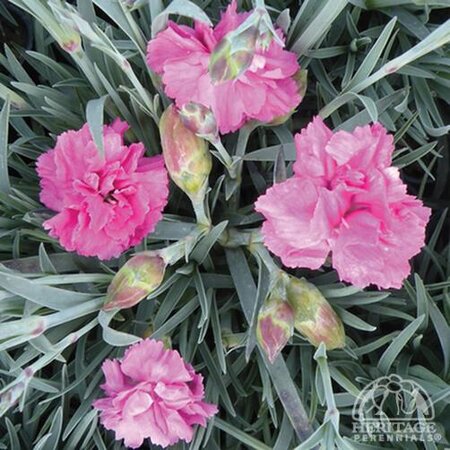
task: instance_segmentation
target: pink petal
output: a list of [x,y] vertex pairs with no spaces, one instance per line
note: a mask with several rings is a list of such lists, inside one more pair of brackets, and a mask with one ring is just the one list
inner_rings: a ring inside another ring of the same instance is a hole
[[96,256],[101,259],[108,259],[118,256],[132,245],[138,244],[147,234],[153,230],[160,219],[168,197],[168,178],[161,156],[150,158],[144,156],[144,146],[140,143],[124,146],[123,135],[129,126],[117,118],[112,125],[104,125],[104,157],[101,157],[86,124],[78,131],[71,130],[59,136],[55,148],[38,158],[37,170],[41,180],[41,201],[49,207],[59,211],[57,215],[44,223],[44,227],[50,231],[50,235],[59,239],[62,246],[69,251],[75,251],[82,256]]
[[170,409],[162,407],[163,414],[169,426],[169,433],[168,437],[170,441],[170,444],[174,444],[180,440],[183,440],[188,443],[191,442],[193,435],[193,429],[183,418],[177,411]]
[[189,102],[194,102],[209,107],[213,104],[213,87],[207,69],[207,64],[210,57],[206,54],[198,56],[194,55],[188,58],[178,60],[166,65],[162,78],[165,87],[165,91],[168,96],[175,99],[178,108]]
[[39,156],[36,164],[37,172],[41,179],[40,184],[41,189],[40,196],[40,201],[47,206],[47,207],[56,211],[60,211],[63,206],[63,193],[58,182],[53,175],[56,171],[56,166],[54,158],[55,150],[51,150]]
[[175,409],[180,409],[190,403],[193,399],[192,393],[185,384],[167,384],[160,382],[155,385],[154,391],[163,401],[166,406]]
[[170,61],[175,60],[181,60],[193,54],[201,54],[206,53],[208,49],[198,38],[193,30],[186,26],[176,24],[170,20],[167,28],[159,33],[156,38],[149,41],[147,49],[147,62],[151,69],[157,73],[161,74],[164,70],[165,65]]
[[151,381],[156,382],[161,381],[169,383],[186,382],[191,380],[191,376],[186,368],[181,356],[175,351],[166,351],[162,342],[153,340],[144,340],[127,349],[121,365],[123,373],[137,381]]
[[297,85],[293,77],[299,69],[296,55],[283,49],[279,44],[273,41],[267,50],[256,47],[253,62],[247,70],[236,79],[213,85],[209,73],[209,64],[211,55],[224,36],[235,29],[248,17],[250,13],[236,13],[237,5],[234,0],[228,7],[221,20],[214,30],[197,21],[194,29],[169,22],[168,28],[160,33],[147,45],[147,61],[150,68],[160,75],[167,95],[175,100],[176,105],[181,108],[187,103],[192,102],[211,108],[215,115],[220,132],[225,133],[236,131],[246,122],[252,119],[267,123],[291,113],[301,101]]
[[222,15],[221,19],[217,25],[214,29],[214,36],[218,43],[225,35],[234,30],[241,25],[250,14],[249,12],[237,13],[237,4],[236,0],[232,0],[232,1],[228,6],[226,10]]
[[269,189],[263,196],[259,197],[255,205],[255,209],[263,214],[266,219],[262,229],[265,243],[271,251],[280,257],[285,265],[292,267],[308,267],[312,269],[317,269],[322,265],[329,251],[328,240],[331,236],[335,218],[333,211],[328,217],[326,205],[319,203],[321,191],[315,184],[307,180],[301,180],[294,177]]
[[141,391],[136,391],[127,399],[123,407],[123,413],[124,417],[131,416],[136,416],[143,413],[149,409],[153,403],[153,399],[148,393]]
[[147,437],[154,444],[166,447],[182,440],[190,442],[193,436],[193,424],[206,425],[206,419],[217,413],[217,406],[203,402],[203,385],[201,375],[196,374],[191,365],[185,363],[176,351],[165,349],[162,342],[146,339],[126,349],[123,360],[119,363],[117,360],[107,361],[102,365],[107,380],[102,387],[108,397],[94,401],[93,406],[101,411],[100,420],[105,427],[116,431],[116,439],[124,439],[125,445],[135,448],[141,445]]
[[[109,127],[112,130],[116,133],[122,135],[129,129],[129,125],[124,121],[123,122],[120,118],[116,118],[111,124]],[[108,125],[107,127],[106,125],[106,132],[108,129]]]
[[353,213],[347,217],[339,232],[338,237],[332,242],[333,264],[342,280],[348,281],[361,288],[373,284],[383,288],[400,288],[404,279],[408,276],[410,269],[409,259],[419,252],[424,243],[425,233],[425,227],[429,214],[428,208],[424,208],[419,200],[406,195],[401,203],[392,204],[386,207],[383,217],[376,217],[366,210]]
[[133,448],[139,448],[143,444],[145,437],[147,439],[146,430],[141,424],[137,423],[136,418],[132,418],[129,420],[123,420],[114,428],[116,436],[116,440],[124,439],[125,446]]
[[351,167],[359,170],[378,169],[387,168],[391,163],[391,158],[394,148],[392,135],[388,134],[385,128],[381,125],[378,123],[355,128],[354,132],[339,131],[333,135],[326,148],[327,153],[334,158],[339,165],[347,164]]
[[105,382],[101,387],[109,394],[116,392],[120,392],[125,386],[125,381],[122,373],[120,368],[120,364],[118,360],[105,360],[102,365],[102,370],[105,376]]
[[327,145],[333,134],[331,130],[326,126],[321,118],[316,116],[308,126],[295,136],[295,142],[297,150],[297,159],[294,165],[294,170],[297,175],[305,177],[315,177],[324,179],[322,182],[324,185],[326,180],[331,179],[336,165],[334,161],[325,150]]
[[221,133],[226,133],[234,131],[241,127],[245,120],[245,107],[243,102],[244,100],[241,96],[241,92],[234,81],[230,81],[214,86],[214,101],[212,108],[215,116]]
[[143,425],[147,431],[146,435],[147,434],[153,444],[158,445],[165,448],[172,444],[171,436],[169,431],[170,423],[168,423],[165,414],[165,410],[162,410],[160,405],[156,402],[149,410],[148,412],[143,415],[142,419],[146,421],[143,424]]

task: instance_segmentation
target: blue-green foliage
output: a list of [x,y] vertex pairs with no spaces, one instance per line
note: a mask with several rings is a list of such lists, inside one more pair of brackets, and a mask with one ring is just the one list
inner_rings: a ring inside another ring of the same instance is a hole
[[[74,8],[66,1],[9,0],[33,17],[33,50],[23,49],[11,42],[0,55],[0,333],[0,449],[119,449],[123,447],[100,425],[90,403],[100,395],[101,365],[104,358],[118,356],[136,336],[170,337],[173,346],[205,376],[208,401],[219,403],[220,413],[205,429],[199,429],[193,442],[175,448],[258,449],[325,448],[373,450],[380,448],[443,449],[450,440],[450,317],[449,172],[450,22],[444,22],[448,0],[265,0],[274,22],[284,10],[279,22],[289,26],[288,47],[298,53],[301,66],[309,71],[306,98],[287,124],[227,136],[224,143],[230,153],[246,151],[242,182],[238,185],[239,201],[226,202],[222,167],[216,160],[208,196],[215,226],[192,250],[188,259],[169,270],[161,287],[147,300],[114,316],[99,312],[107,286],[128,255],[107,264],[65,252],[40,226],[50,213],[39,202],[39,182],[33,166],[37,157],[53,144],[56,135],[92,119],[96,127],[100,108],[106,122],[119,115],[132,126],[127,138],[144,142],[150,154],[161,153],[156,122],[167,102],[145,65],[145,43],[168,19],[163,10],[171,3],[171,18],[187,23],[205,12],[215,24],[226,1],[194,0],[195,5],[183,0],[79,0]],[[377,119],[394,134],[397,148],[394,160],[410,190],[435,211],[427,230],[427,245],[413,263],[414,272],[400,291],[360,291],[339,282],[334,270],[295,271],[317,285],[339,314],[346,327],[348,346],[324,355],[296,334],[274,366],[267,363],[256,347],[254,318],[267,290],[268,272],[244,245],[227,249],[225,235],[230,229],[256,227],[261,221],[251,208],[254,201],[275,179],[290,173],[293,157],[293,135],[319,112],[333,128],[346,129]],[[352,441],[352,407],[359,392],[374,379],[391,372],[418,382],[433,398],[441,442],[372,444]],[[173,188],[165,215],[156,232],[135,250],[160,248],[189,234],[195,217],[183,192]],[[64,31],[75,25],[82,36],[82,51],[69,56],[56,42]],[[12,19],[1,2],[2,22]],[[251,8],[249,0],[238,1],[241,8]],[[313,438],[302,445],[306,436],[315,430]],[[301,422],[307,415],[310,425]]]

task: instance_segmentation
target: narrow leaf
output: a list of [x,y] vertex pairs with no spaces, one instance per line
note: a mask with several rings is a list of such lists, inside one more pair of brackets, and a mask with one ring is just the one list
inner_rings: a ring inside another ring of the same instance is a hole
[[203,22],[208,25],[212,27],[212,23],[206,13],[198,6],[194,3],[188,0],[173,0],[165,10],[159,14],[153,19],[152,26],[152,37],[156,36],[156,34],[164,29],[167,23],[168,18],[170,14],[174,14],[184,16],[196,20]]
[[377,40],[363,61],[360,65],[356,73],[345,88],[345,90],[350,90],[361,81],[371,74],[372,70],[373,70],[380,59],[383,51],[386,46],[389,39],[396,23],[396,17],[394,17],[385,27]]
[[103,137],[103,129],[104,107],[107,96],[102,96],[101,98],[95,99],[89,101],[86,108],[86,116],[88,125],[94,141],[102,157],[104,156]]
[[306,29],[294,43],[291,50],[300,55],[304,55],[315,46],[317,42],[321,39],[326,31],[346,6],[348,2],[347,0],[328,0],[327,4],[323,7],[314,19],[310,21],[309,25]]
[[392,342],[382,355],[378,363],[378,367],[380,371],[386,374],[389,370],[397,357],[409,341],[414,335],[424,320],[424,316],[422,315],[409,324]]
[[103,332],[103,338],[105,342],[113,346],[128,346],[135,343],[140,341],[142,339],[140,337],[119,331],[112,329],[109,325],[116,311],[107,311],[109,312],[100,311],[98,317],[99,324],[101,325]]
[[7,97],[0,113],[0,192],[8,194],[10,190],[10,186],[8,170],[8,138],[9,124],[10,102],[9,97]]

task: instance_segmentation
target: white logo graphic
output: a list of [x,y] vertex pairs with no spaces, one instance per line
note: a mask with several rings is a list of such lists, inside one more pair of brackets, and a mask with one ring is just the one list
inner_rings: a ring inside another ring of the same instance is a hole
[[393,374],[388,376],[378,378],[363,389],[358,396],[355,402],[352,413],[353,421],[353,438],[358,441],[367,442],[389,442],[416,441],[438,442],[442,437],[437,431],[434,420],[434,405],[428,393],[415,381],[407,379],[403,379],[397,375]]

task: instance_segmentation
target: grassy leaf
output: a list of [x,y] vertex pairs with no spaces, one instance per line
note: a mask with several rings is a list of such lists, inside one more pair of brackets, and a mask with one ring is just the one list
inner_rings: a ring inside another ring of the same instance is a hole
[[386,26],[364,60],[360,65],[356,73],[353,77],[345,87],[345,90],[350,90],[360,82],[370,75],[378,62],[385,47],[389,39],[392,34],[397,19],[394,17]]
[[422,315],[409,324],[392,342],[382,355],[377,365],[381,372],[387,374],[395,360],[399,354],[407,344],[409,340],[413,337],[415,332],[418,330],[424,319],[424,316]]
[[8,139],[9,123],[10,101],[8,96],[0,113],[0,191],[6,194],[10,192],[10,187],[8,169]]
[[94,141],[101,156],[104,157],[103,136],[103,124],[104,108],[107,96],[102,97],[97,99],[90,100],[87,104],[86,111],[86,117],[88,125]]
[[98,317],[99,324],[101,325],[103,332],[103,338],[105,342],[112,346],[116,346],[120,347],[124,346],[128,346],[140,341],[141,339],[140,337],[112,329],[112,328],[108,326],[116,312],[114,311],[107,311],[109,312],[100,311]]
[[44,450],[57,450],[59,447],[62,425],[63,415],[61,406],[56,411],[52,419],[52,424],[49,433],[50,437],[46,440],[45,445],[41,448]]
[[317,14],[312,20],[310,19],[309,24],[300,36],[293,42],[291,50],[300,55],[305,55],[310,50],[323,38],[324,32],[328,31],[329,28],[333,22],[346,6],[349,0],[327,0]]
[[[450,19],[438,27],[425,39],[401,55],[395,58],[384,65],[374,73],[361,81],[353,87],[353,92],[358,93],[367,88],[388,75],[394,73],[404,66],[431,52],[436,49],[441,47],[450,42]],[[343,93],[329,103],[320,111],[320,115],[324,118],[328,117],[332,113],[341,106],[351,100]]]
[[211,21],[205,12],[198,6],[194,3],[188,0],[173,0],[165,10],[160,13],[153,19],[152,26],[152,36],[155,37],[157,33],[165,28],[169,15],[172,14],[180,15],[194,19],[204,23],[210,26],[212,25]]
[[270,450],[270,448],[263,443],[254,438],[250,435],[228,423],[216,417],[214,420],[214,425],[218,428],[237,439],[248,448],[256,450]]

